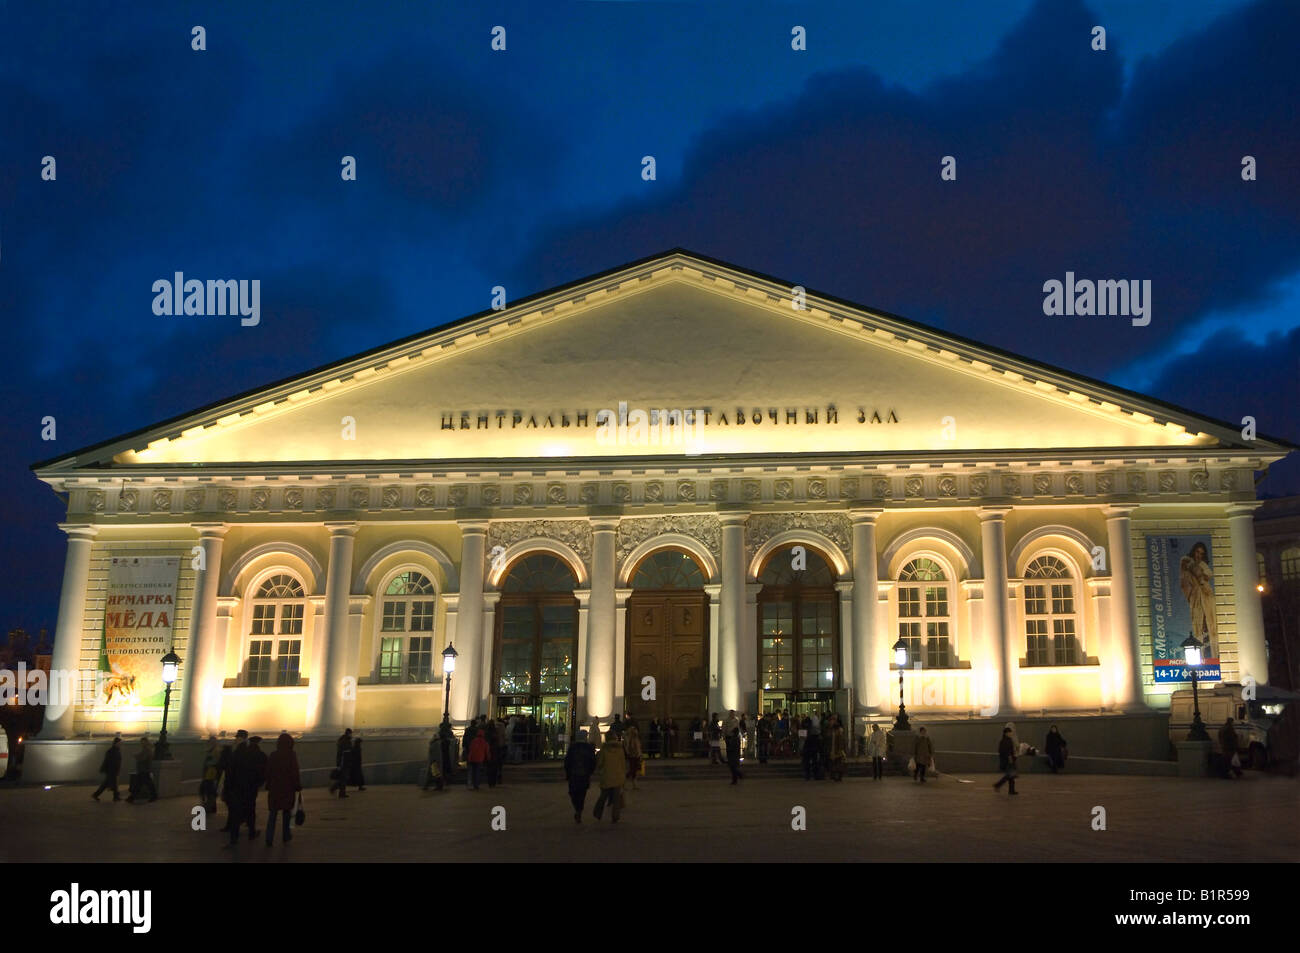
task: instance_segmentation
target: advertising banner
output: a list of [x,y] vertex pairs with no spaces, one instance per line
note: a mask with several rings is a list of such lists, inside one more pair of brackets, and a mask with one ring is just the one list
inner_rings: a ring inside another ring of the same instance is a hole
[[1180,535],[1148,534],[1145,538],[1149,587],[1154,679],[1156,683],[1191,682],[1191,669],[1185,664],[1182,644],[1191,634],[1201,645],[1202,662],[1196,669],[1197,680],[1220,681],[1219,641],[1215,611],[1215,575],[1212,561],[1211,534],[1207,529],[1204,533]]
[[180,557],[113,557],[110,564],[99,665],[97,704],[101,707],[162,707],[164,693],[161,659],[172,647]]

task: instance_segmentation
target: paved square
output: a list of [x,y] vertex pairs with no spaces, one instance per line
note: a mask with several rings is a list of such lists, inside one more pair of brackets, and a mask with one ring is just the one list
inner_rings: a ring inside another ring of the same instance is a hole
[[[753,777],[732,788],[723,776],[707,780],[641,780],[617,826],[590,818],[594,788],[581,826],[575,823],[563,783],[522,782],[473,792],[458,784],[445,793],[424,793],[411,786],[374,786],[340,801],[319,788],[306,791],[307,823],[288,847],[243,839],[234,851],[222,848],[226,838],[216,830],[191,831],[191,796],[133,805],[90,800],[90,785],[0,789],[0,813],[5,819],[0,855],[7,861],[123,861],[212,862],[247,861],[784,861],[1295,861],[1300,858],[1300,780],[1250,774],[1242,781],[1068,775],[1023,776],[1017,798],[990,790],[994,775],[942,776],[922,786],[906,778],[851,778],[841,783]],[[807,830],[792,831],[792,809],[806,809]],[[506,831],[491,830],[492,810],[505,808]],[[1093,809],[1106,811],[1106,831],[1092,830]],[[259,801],[259,824],[265,823],[265,797]]]

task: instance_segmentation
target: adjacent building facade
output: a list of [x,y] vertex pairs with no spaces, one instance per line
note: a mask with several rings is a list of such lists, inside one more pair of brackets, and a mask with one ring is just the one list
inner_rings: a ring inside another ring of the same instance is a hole
[[38,477],[68,498],[68,548],[52,668],[93,673],[76,703],[46,717],[45,739],[159,727],[158,657],[172,647],[182,660],[171,698],[172,733],[289,729],[326,737],[349,725],[372,732],[433,727],[443,716],[442,651],[456,649],[449,715],[456,723],[482,712],[531,712],[554,734],[624,711],[686,723],[711,711],[825,706],[883,720],[899,705],[898,644],[908,649],[902,687],[909,711],[935,718],[1003,718],[1015,712],[1123,713],[1161,706],[1179,682],[1179,645],[1192,632],[1223,680],[1268,679],[1254,534],[1255,475],[1292,448],[1174,407],[684,251],[673,251],[491,311],[35,467]]

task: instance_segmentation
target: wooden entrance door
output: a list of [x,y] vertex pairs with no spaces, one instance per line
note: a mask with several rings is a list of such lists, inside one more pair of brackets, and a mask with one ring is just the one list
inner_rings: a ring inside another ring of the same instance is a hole
[[[683,737],[693,719],[707,717],[708,679],[708,596],[702,591],[637,591],[628,598],[625,687],[625,707],[639,723],[644,738],[650,719],[658,719],[661,723],[671,715]],[[643,680],[647,675],[655,679],[655,699],[643,700]]]

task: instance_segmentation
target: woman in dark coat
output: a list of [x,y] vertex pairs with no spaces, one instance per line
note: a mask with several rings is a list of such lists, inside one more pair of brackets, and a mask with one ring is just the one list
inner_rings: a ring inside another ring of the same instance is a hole
[[1064,768],[1067,752],[1066,748],[1067,742],[1060,734],[1056,725],[1052,725],[1046,738],[1044,747],[1052,772],[1057,773]]
[[272,846],[278,813],[283,816],[283,839],[286,844],[292,840],[291,825],[291,815],[295,808],[297,793],[302,790],[298,760],[294,748],[294,739],[287,733],[283,733],[278,737],[276,749],[268,758],[266,768],[266,786],[268,793],[268,813],[265,842],[268,847]]
[[362,766],[361,737],[354,738],[348,769],[350,783],[360,791],[365,790],[364,776]]

